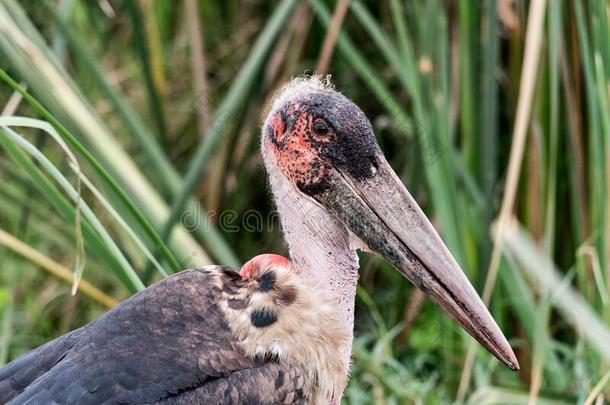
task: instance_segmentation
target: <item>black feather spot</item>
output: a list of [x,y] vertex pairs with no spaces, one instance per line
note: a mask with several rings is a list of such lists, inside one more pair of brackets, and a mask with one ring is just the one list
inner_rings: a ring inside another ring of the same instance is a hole
[[278,318],[276,313],[272,310],[268,309],[259,309],[261,310],[256,310],[252,312],[251,317],[251,322],[254,327],[260,328],[268,326],[276,322]]
[[269,272],[264,273],[258,280],[260,288],[259,287],[260,291],[265,292],[270,290],[274,288],[276,281],[276,273],[272,271],[267,271]]

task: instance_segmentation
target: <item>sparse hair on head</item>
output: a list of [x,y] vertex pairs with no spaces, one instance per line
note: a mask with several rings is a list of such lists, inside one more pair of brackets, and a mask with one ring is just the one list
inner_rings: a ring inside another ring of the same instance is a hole
[[331,75],[326,75],[324,76],[315,74],[313,75],[303,75],[295,77],[277,89],[271,98],[273,101],[272,105],[265,112],[265,116],[266,118],[272,113],[276,111],[284,105],[287,100],[295,98],[297,96],[318,91],[335,91],[334,85],[332,84]]

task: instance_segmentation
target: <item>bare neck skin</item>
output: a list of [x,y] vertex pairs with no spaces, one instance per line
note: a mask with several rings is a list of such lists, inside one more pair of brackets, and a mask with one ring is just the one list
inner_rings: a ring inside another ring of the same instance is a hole
[[[313,280],[320,291],[332,297],[336,297],[338,308],[344,315],[346,329],[353,333],[354,319],[354,306],[358,276],[358,257],[349,233],[345,227],[332,218],[315,202],[295,191],[289,181],[271,165],[267,165],[271,185],[281,220],[285,238],[288,245],[293,268],[299,275]],[[349,346],[340,348],[344,353],[346,374],[348,372],[351,353],[351,340]]]

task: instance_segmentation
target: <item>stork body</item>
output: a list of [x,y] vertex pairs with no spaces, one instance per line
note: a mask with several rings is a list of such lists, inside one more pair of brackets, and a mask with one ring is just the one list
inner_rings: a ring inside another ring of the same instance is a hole
[[290,260],[274,255],[261,255],[248,262],[239,273],[218,265],[184,271],[140,292],[91,323],[18,358],[0,370],[0,402],[37,404],[102,403],[338,403],[346,384],[351,350],[358,265],[358,247],[383,256],[498,358],[515,370],[519,366],[510,346],[438,235],[383,157],[370,124],[360,109],[346,98],[316,78],[296,79],[277,94],[263,127],[261,150],[290,253]]
[[69,333],[21,357],[0,371],[0,402],[38,404],[167,403],[172,404],[215,403],[323,403],[342,392],[346,382],[343,371],[343,357],[337,352],[335,344],[345,344],[352,337],[339,327],[340,315],[331,299],[315,292],[290,269],[288,260],[273,262],[266,255],[252,263],[245,277],[227,267],[211,266],[181,272],[135,295],[90,324]]

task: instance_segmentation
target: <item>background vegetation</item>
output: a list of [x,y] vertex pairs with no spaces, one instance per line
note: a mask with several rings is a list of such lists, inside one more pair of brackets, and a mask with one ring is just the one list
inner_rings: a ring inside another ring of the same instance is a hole
[[[522,370],[514,374],[496,361],[382,261],[363,255],[352,375],[345,403],[443,403],[451,401],[478,403],[602,403],[609,397],[610,331],[610,4],[605,0],[387,1],[258,1],[0,0],[0,178],[0,364],[98,316],[113,304],[167,274],[191,266],[217,262],[234,266],[261,252],[285,252],[279,229],[232,232],[226,225],[239,225],[248,210],[272,211],[258,149],[260,117],[274,89],[292,76],[314,71],[330,73],[337,87],[368,114],[388,159],[434,223],[516,349]],[[233,220],[212,215],[209,226],[190,231],[180,225],[183,212],[196,216],[234,209]],[[84,270],[78,294],[71,296],[72,272]]]

